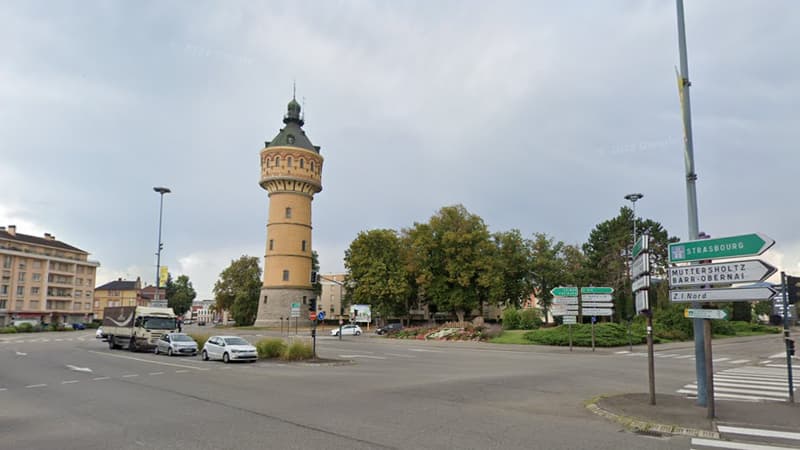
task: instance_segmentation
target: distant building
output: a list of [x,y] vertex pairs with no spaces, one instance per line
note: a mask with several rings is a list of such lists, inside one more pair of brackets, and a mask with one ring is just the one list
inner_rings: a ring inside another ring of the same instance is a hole
[[[156,287],[151,285],[149,285],[139,290],[139,295],[145,306],[149,306],[152,301],[155,297]],[[159,288],[158,291],[158,299],[162,300],[166,299],[166,292],[165,288]]]
[[46,323],[71,323],[89,321],[93,315],[93,299],[96,270],[100,262],[87,260],[89,253],[66,243],[56,240],[55,236],[48,233],[41,237],[17,233],[15,224],[0,228],[0,326],[8,324],[15,319],[36,319]]
[[215,309],[215,305],[216,303],[214,299],[207,299],[205,300],[195,300],[192,305],[191,310],[191,319],[208,323],[210,323],[216,319],[218,319]]
[[[320,297],[317,303],[318,311],[325,311],[327,318],[331,319],[340,318],[342,299],[346,294],[346,290],[343,285],[346,273],[332,273],[330,274],[321,274],[319,281],[322,287]],[[347,317],[349,312],[344,310],[343,317]]]
[[135,281],[122,280],[122,278],[105,284],[96,288],[94,294],[94,303],[93,310],[95,320],[103,320],[103,312],[106,307],[127,306],[147,306],[147,301],[142,298],[140,294],[141,288],[141,279],[137,277]]

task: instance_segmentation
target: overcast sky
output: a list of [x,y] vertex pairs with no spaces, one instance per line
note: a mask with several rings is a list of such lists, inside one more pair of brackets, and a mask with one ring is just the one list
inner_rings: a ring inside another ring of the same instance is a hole
[[[20,233],[39,235],[48,232],[99,260],[98,285],[120,277],[154,282],[159,200],[152,186],[167,186],[174,192],[165,197],[162,264],[192,279],[200,298],[211,298],[214,280],[231,261],[243,254],[264,257],[268,197],[259,182],[259,150],[278,133],[296,79],[298,101],[303,101],[307,133],[324,157],[323,190],[313,201],[314,248],[319,252],[323,272],[342,271],[344,251],[360,230],[405,227],[428,220],[440,207],[459,203],[484,218],[493,232],[517,228],[526,236],[542,231],[568,243],[583,243],[594,225],[616,215],[630,192],[644,193],[636,212],[662,223],[672,235],[687,239],[682,129],[675,75],[678,56],[675,4],[671,1],[542,2],[428,1],[205,2],[195,1],[0,1],[0,225],[16,224]],[[687,1],[686,20],[697,170],[700,228],[715,237],[759,231],[778,241],[765,257],[789,272],[800,274],[800,244],[797,179],[800,162],[800,1]]]

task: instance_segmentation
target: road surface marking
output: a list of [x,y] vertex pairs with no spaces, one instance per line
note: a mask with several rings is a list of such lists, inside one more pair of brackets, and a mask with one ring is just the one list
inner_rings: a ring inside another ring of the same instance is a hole
[[684,355],[674,358],[677,359],[685,359],[692,358],[695,356],[691,355]]
[[722,362],[727,361],[731,358],[716,358],[718,359],[713,359],[712,362]]
[[729,362],[732,364],[743,364],[748,362],[751,360],[745,359],[739,359],[741,360],[736,360]]
[[136,374],[126,374],[121,376],[123,377],[121,378],[126,378],[137,377],[140,375]]
[[26,388],[34,388],[45,387],[48,385],[46,384],[34,384],[32,385],[28,385],[24,387]]
[[777,353],[772,355],[767,358],[771,359],[784,358],[786,355],[785,351],[780,353]]
[[714,379],[716,384],[717,381],[732,382],[740,382],[745,381],[749,384],[753,385],[774,386],[788,387],[788,382],[772,381],[766,381],[755,379],[747,379],[738,377],[734,377],[715,375]]
[[443,351],[437,350],[424,349],[414,348],[410,348],[409,351],[423,352],[440,353]]
[[177,370],[176,369],[175,373],[184,373],[189,372],[189,370],[181,369]]
[[165,373],[163,372],[152,372],[147,375],[153,376],[156,375],[161,375]]
[[615,352],[615,354],[623,354],[632,353],[629,351],[619,351]]
[[93,378],[93,381],[97,381],[108,380],[111,378],[107,376],[104,377],[99,377]]
[[657,353],[653,356],[661,358],[669,358],[677,356],[680,356],[676,354]]
[[769,445],[765,445],[745,443],[741,443],[730,441],[722,441],[699,438],[691,438],[691,444],[724,449],[737,450],[790,450],[790,447],[782,447]]
[[410,355],[401,354],[391,353],[384,353],[385,355],[390,356],[398,357],[411,358],[416,358],[416,356]]
[[72,365],[66,365],[67,368],[74,371],[91,373],[93,371],[89,368],[87,367],[79,367]]
[[362,358],[373,359],[386,360],[387,358],[385,357],[369,355],[365,355],[353,354],[346,355],[342,354],[343,355],[339,355],[339,357],[344,358]]
[[181,368],[187,368],[191,369],[205,371],[210,369],[207,368],[200,368],[186,365],[170,363],[156,361],[140,358],[133,357],[122,355],[118,355],[105,352],[101,352],[90,350],[88,352],[100,355],[138,361],[149,363]]
[[773,362],[770,360],[763,360],[765,361],[760,361],[759,364],[770,364]]
[[65,340],[64,339],[58,338],[54,340],[57,342],[61,342]]
[[0,392],[5,391],[8,389],[6,388],[0,388]]
[[16,355],[19,356],[27,356],[27,353],[16,351]]
[[61,382],[62,386],[64,384],[72,384],[77,383],[80,381],[78,380],[66,380]]
[[774,437],[783,439],[800,440],[800,433],[771,430],[748,428],[728,426],[723,426],[721,425],[717,427],[719,432],[753,436],[768,437]]

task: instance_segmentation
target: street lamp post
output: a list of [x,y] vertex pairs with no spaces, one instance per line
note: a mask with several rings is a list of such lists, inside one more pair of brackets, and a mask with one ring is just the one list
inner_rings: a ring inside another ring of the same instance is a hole
[[[633,193],[624,196],[624,198],[632,203],[633,219],[633,240],[631,250],[631,259],[629,267],[630,269],[632,266],[632,256],[633,246],[635,246],[637,237],[636,216],[636,202],[642,198],[643,198],[643,194],[639,193]],[[632,317],[629,321],[628,333],[629,335],[629,351],[632,351]],[[635,293],[631,292],[634,298],[634,306],[635,304]]]
[[154,301],[159,301],[160,281],[160,265],[161,251],[163,247],[161,240],[163,210],[163,200],[164,194],[171,193],[171,189],[164,187],[154,187],[153,190],[160,194],[159,220],[157,253],[156,281],[156,288],[154,296]]

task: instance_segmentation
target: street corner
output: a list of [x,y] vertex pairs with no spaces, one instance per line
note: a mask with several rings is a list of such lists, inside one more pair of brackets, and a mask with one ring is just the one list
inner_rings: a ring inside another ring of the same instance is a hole
[[600,395],[588,400],[585,404],[586,408],[595,414],[617,423],[629,431],[654,435],[674,435],[709,438],[715,439],[719,437],[713,422],[705,417],[705,408],[696,407],[691,399],[675,395],[656,395],[656,405],[649,405],[649,395],[645,393],[627,393],[615,395]]

